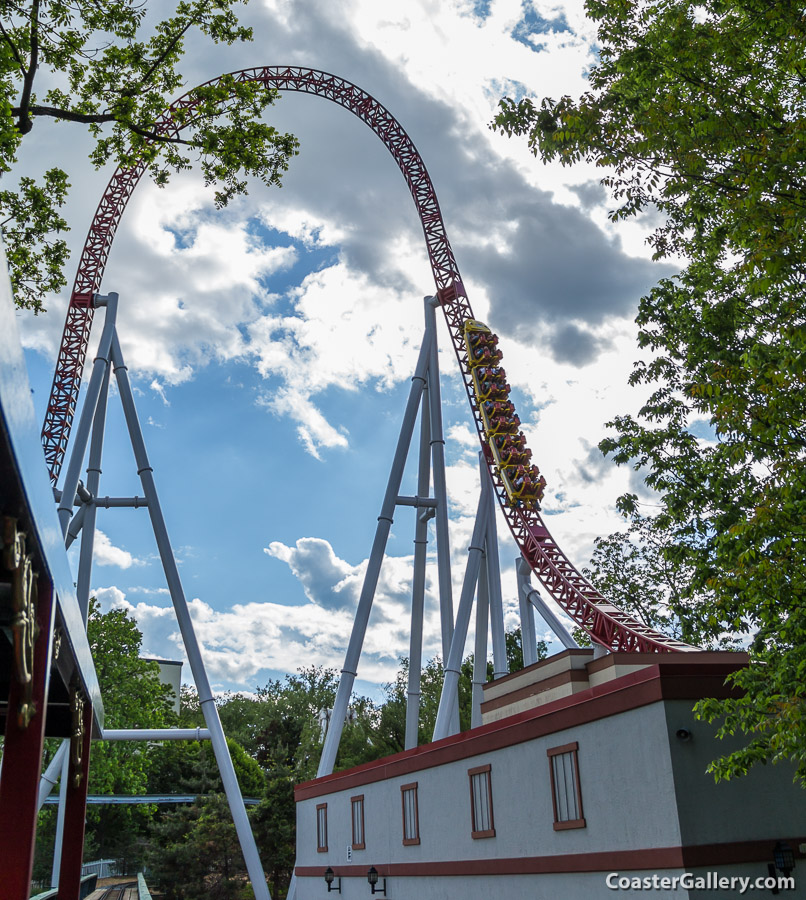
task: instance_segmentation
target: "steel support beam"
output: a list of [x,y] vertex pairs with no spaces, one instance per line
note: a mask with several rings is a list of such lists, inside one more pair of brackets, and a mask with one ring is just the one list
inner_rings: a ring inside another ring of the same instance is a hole
[[91,498],[85,507],[76,589],[78,604],[86,625],[89,612],[89,600],[96,522],[96,507],[92,500],[97,494],[100,482],[102,458],[111,367],[107,366],[103,376],[102,385],[97,401],[92,430],[86,488]]
[[445,443],[443,432],[441,390],[439,376],[438,350],[436,336],[436,317],[435,310],[439,303],[437,297],[425,297],[426,332],[431,334],[431,345],[429,353],[429,399],[434,495],[437,502],[435,527],[436,533],[439,598],[443,660],[447,660],[450,649],[454,625],[447,498],[444,451]]
[[101,739],[105,741],[132,741],[211,740],[211,734],[210,729],[198,728],[138,729],[104,729]]
[[119,297],[117,293],[111,293],[104,298],[96,297],[95,305],[106,305],[106,315],[99,345],[77,429],[58,508],[58,512],[63,534],[66,535],[72,512],[73,503],[78,487],[81,467],[83,462],[100,392],[109,362],[110,348],[114,332]]
[[69,741],[63,740],[40,779],[37,806],[37,812],[39,811],[52,791],[60,776],[65,755],[69,747]]
[[506,640],[504,620],[496,519],[496,503],[488,469],[482,453],[480,456],[480,472],[482,496],[487,500],[487,528],[485,538],[485,557],[484,568],[488,584],[490,628],[492,638],[494,679],[507,674],[509,670],[506,649]]
[[[428,528],[427,519],[417,513],[415,521],[414,552],[414,568],[412,586],[412,601],[408,680],[404,748],[408,750],[418,746],[419,712],[422,659],[422,644]],[[427,496],[430,484],[430,396],[427,386],[422,393],[419,461],[417,490],[419,498]]]
[[53,855],[51,867],[51,887],[58,888],[60,877],[60,870],[62,859],[67,799],[67,790],[69,779],[69,762],[70,740],[68,739],[61,743],[67,752],[62,756],[61,767],[59,771],[59,793]]
[[433,740],[439,740],[455,732],[454,722],[458,715],[458,685],[461,668],[462,656],[467,635],[475,591],[484,552],[484,538],[487,528],[487,517],[488,507],[482,490],[479,501],[456,619],[449,654],[445,664],[443,686],[435,724]]
[[566,649],[573,649],[578,648],[578,644],[568,630],[542,598],[537,590],[533,589],[528,579],[521,586],[520,591],[535,608],[555,635],[563,644]]
[[471,713],[471,729],[482,725],[481,705],[483,698],[483,686],[487,680],[487,659],[488,615],[490,608],[490,595],[488,579],[488,569],[485,561],[480,566],[476,607],[476,626],[472,684]]
[[531,665],[537,662],[536,634],[533,608],[526,596],[531,589],[530,578],[531,568],[523,557],[519,556],[516,560],[516,573],[517,577],[523,659],[524,667]]
[[412,383],[382,506],[359,600],[331,717],[330,726],[327,731],[317,776],[321,777],[332,773],[340,740],[349,701],[356,675],[360,655],[388,538],[393,520],[394,510],[411,441],[421,397],[425,385],[433,334],[426,328]]
[[115,332],[111,344],[111,356],[126,423],[162,564],[189,663],[199,695],[201,707],[210,736],[212,745],[256,900],[271,900],[262,867],[211,688],[209,682],[163,515],[134,400],[118,338]]

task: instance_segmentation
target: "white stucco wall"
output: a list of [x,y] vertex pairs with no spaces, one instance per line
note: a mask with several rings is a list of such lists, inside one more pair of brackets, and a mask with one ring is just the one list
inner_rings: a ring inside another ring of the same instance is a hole
[[[329,867],[342,876],[342,898],[369,895],[365,872],[371,866],[468,861],[468,870],[480,860],[493,872],[508,859],[572,856],[601,853],[602,871],[520,875],[389,875],[387,897],[429,900],[486,900],[498,896],[513,900],[618,898],[628,893],[607,888],[605,874],[618,870],[618,862],[609,865],[605,854],[750,840],[778,838],[806,832],[806,811],[801,792],[791,784],[792,769],[764,767],[742,782],[716,785],[704,768],[718,751],[708,726],[693,721],[690,701],[657,702],[496,750],[306,799],[298,803],[297,867]],[[547,749],[577,741],[585,829],[554,831]],[[491,764],[495,837],[473,840],[471,834],[468,768]],[[401,785],[417,781],[421,844],[402,845]],[[366,850],[346,851],[351,841],[351,796],[364,794]],[[328,803],[328,853],[316,852],[316,804]],[[299,900],[321,897],[326,888],[322,875],[298,878]],[[648,891],[646,896],[703,899],[731,893],[677,889]],[[759,862],[718,866],[720,874],[756,877],[767,874]],[[694,738],[684,743],[675,736],[679,728],[689,728]],[[681,876],[683,867],[658,870],[662,877]],[[628,870],[622,874],[633,878],[654,873]]]

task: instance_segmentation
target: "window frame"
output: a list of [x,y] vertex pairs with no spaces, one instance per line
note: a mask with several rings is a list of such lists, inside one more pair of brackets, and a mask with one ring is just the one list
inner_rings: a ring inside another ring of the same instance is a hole
[[[352,839],[351,848],[354,850],[364,850],[366,846],[366,839],[364,813],[364,794],[350,797],[351,809],[351,819]],[[356,831],[355,827],[356,819],[356,806],[360,803],[360,833],[361,841],[356,841]]]
[[[418,792],[418,782],[413,782],[400,786],[401,795],[402,817],[402,842],[404,846],[420,845],[419,807]],[[415,833],[415,837],[406,837],[406,793],[413,793],[414,829]]]
[[[583,810],[578,755],[578,742],[574,742],[547,749],[547,755],[549,762],[553,814],[554,818],[553,829],[557,831],[585,828],[586,824]],[[554,757],[568,754],[571,761],[573,770],[573,781],[578,818],[561,820],[559,815],[558,804],[558,789],[556,783]]]
[[[328,851],[328,840],[327,803],[321,803],[316,806],[316,828],[317,852],[322,853]],[[324,828],[320,828],[320,821],[322,822]],[[320,811],[324,812],[320,819]]]
[[[491,772],[491,765],[487,764],[468,769],[470,796],[471,824],[471,838],[476,839],[481,839],[495,837],[496,833],[494,822],[494,817]],[[487,797],[489,813],[489,828],[476,831],[476,816],[474,784],[474,776],[484,775],[487,789]]]

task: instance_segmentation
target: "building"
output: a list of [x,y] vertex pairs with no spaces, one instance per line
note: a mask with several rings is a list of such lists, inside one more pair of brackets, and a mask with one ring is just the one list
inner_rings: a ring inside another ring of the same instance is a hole
[[159,667],[159,677],[162,684],[170,687],[173,692],[172,706],[175,713],[178,715],[180,711],[180,697],[181,687],[182,661],[178,661],[146,657],[141,658],[148,662],[156,662]]
[[[365,897],[371,890],[366,874],[374,866],[387,896],[396,898],[486,900],[497,895],[512,900],[611,898],[635,879],[658,877],[652,897],[714,898],[714,878],[767,878],[776,846],[789,845],[802,872],[803,887],[787,896],[806,896],[806,804],[789,765],[756,767],[745,778],[717,784],[705,770],[710,760],[731,749],[713,737],[713,727],[694,719],[692,705],[704,696],[728,697],[725,676],[748,662],[745,653],[654,654],[614,653],[595,658],[593,650],[569,650],[485,685],[480,728],[302,784],[297,789],[297,898],[305,900],[324,896],[326,868],[331,868],[342,897]],[[722,896],[739,896],[742,882],[736,881]],[[682,887],[670,881],[687,873]]]

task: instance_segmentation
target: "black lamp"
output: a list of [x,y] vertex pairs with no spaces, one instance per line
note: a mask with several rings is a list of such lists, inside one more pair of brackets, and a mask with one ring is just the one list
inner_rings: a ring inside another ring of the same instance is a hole
[[328,887],[328,892],[335,891],[341,893],[341,876],[338,877],[338,884],[334,887],[333,885],[336,878],[333,868],[329,867],[325,870],[324,877]]
[[795,866],[794,852],[787,842],[778,841],[773,850],[773,857],[776,868],[782,872],[787,878]]
[[379,893],[386,897],[386,878],[384,877],[382,887],[377,887],[379,879],[379,874],[376,868],[373,866],[368,870],[367,877],[368,883],[371,885],[371,894]]

